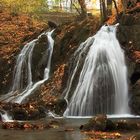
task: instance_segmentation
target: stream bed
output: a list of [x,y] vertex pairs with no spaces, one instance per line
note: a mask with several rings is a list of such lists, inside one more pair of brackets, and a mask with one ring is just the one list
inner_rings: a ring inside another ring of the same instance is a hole
[[[55,122],[54,127],[54,128],[47,129],[43,130],[12,130],[0,129],[0,140],[84,140],[88,139],[88,136],[80,131],[79,129],[80,125],[85,124],[88,120],[88,118],[80,118],[82,119],[76,118],[78,119],[71,118],[63,119],[65,118],[57,119],[51,119],[46,118],[46,120],[42,120],[38,121],[39,123],[45,121],[50,121],[50,120]],[[140,132],[140,131],[133,131],[129,132],[125,131],[124,132],[120,132],[121,136],[118,140],[129,140],[130,137],[134,137],[135,138],[135,135],[139,137]],[[139,122],[140,120],[140,119],[134,119],[131,121],[135,121]],[[139,138],[138,139],[133,139],[135,140],[139,140]]]
[[[53,121],[55,121],[57,122],[54,126],[54,128],[42,130],[10,130],[0,129],[0,140],[79,140],[87,138],[87,136],[79,131],[79,126],[88,120],[85,119],[83,120],[77,119],[57,119]],[[43,120],[39,121],[42,122],[42,121]],[[47,119],[46,121],[48,121]]]

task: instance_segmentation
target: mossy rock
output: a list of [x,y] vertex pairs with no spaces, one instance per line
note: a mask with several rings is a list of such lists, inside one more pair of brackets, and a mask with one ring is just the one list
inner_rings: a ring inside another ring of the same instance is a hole
[[80,128],[85,131],[91,131],[89,130],[100,131],[107,131],[116,130],[116,126],[115,125],[111,120],[107,119],[107,116],[105,115],[97,115],[97,116],[90,119],[87,124],[81,126]]

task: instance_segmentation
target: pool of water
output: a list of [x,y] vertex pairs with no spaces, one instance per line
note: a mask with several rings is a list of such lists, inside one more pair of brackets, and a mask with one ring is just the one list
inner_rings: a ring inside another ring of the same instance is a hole
[[[38,122],[47,121],[53,120],[56,121],[56,127],[54,128],[42,130],[10,130],[0,129],[0,140],[84,140],[89,137],[88,136],[82,133],[81,133],[79,129],[80,125],[85,124],[88,120],[88,118],[80,118],[82,119],[76,118],[67,118],[55,119],[46,118],[46,120],[42,120]],[[124,140],[124,138],[125,137],[132,136],[130,135],[140,134],[140,131],[135,131],[137,132],[123,132],[123,138],[117,139],[120,140]],[[140,119],[133,119],[133,121],[140,121]]]
[[82,119],[82,122],[80,119],[76,120],[70,119],[57,119],[58,125],[56,123],[56,128],[53,128],[40,131],[40,130],[33,131],[31,130],[24,130],[26,131],[20,130],[10,130],[0,129],[0,140],[82,140],[86,138],[87,138],[87,136],[79,131],[79,126],[85,122],[87,121]]
[[70,132],[66,132],[62,130],[56,129],[49,129],[51,130],[37,131],[23,131],[7,130],[0,130],[0,139],[3,140],[80,140],[85,138],[87,136],[82,135],[80,132],[76,131]]

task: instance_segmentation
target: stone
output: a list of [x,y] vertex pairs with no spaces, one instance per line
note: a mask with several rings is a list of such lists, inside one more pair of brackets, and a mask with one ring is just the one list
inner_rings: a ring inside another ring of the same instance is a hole
[[34,110],[29,110],[28,115],[28,119],[30,120],[34,120],[38,118],[39,118],[40,114],[40,112],[36,109],[32,109]]
[[107,119],[107,116],[105,115],[98,115],[94,117],[89,120],[87,124],[81,125],[80,129],[86,131],[94,130],[95,131],[107,131],[116,130],[116,126],[111,120]]
[[106,131],[112,131],[117,129],[116,124],[112,121],[109,119],[107,119],[106,124]]
[[131,109],[132,113],[140,115],[140,81],[139,79],[131,89],[131,96],[129,104],[130,104]]
[[128,70],[128,81],[130,89],[129,92],[130,99],[129,104],[132,113],[136,114],[140,114],[140,85],[138,81],[140,78],[140,42],[139,38],[140,34],[140,14],[135,12],[133,14],[131,13],[123,14],[120,16],[118,21],[120,24],[118,27],[117,33],[117,37],[125,52],[125,56],[127,64]]
[[28,120],[28,114],[26,110],[19,108],[14,109],[12,112],[14,121],[15,120]]
[[38,82],[36,81],[43,79],[44,75],[44,70],[46,66],[47,60],[46,62],[47,58],[46,60],[47,56],[46,58],[48,52],[47,51],[48,39],[46,35],[41,35],[41,36],[35,46],[33,51],[32,60],[32,77],[34,82]]
[[65,110],[67,106],[66,100],[64,99],[60,99],[62,98],[58,99],[55,103],[55,113],[59,115],[63,115],[63,113]]
[[57,27],[57,24],[51,21],[48,21],[48,24],[51,29],[53,29]]
[[131,130],[136,130],[140,129],[139,126],[140,125],[136,123],[138,122],[133,122],[133,120],[130,121],[126,120],[121,120],[117,122],[116,123],[117,130],[121,130],[122,131],[126,130],[133,131]]

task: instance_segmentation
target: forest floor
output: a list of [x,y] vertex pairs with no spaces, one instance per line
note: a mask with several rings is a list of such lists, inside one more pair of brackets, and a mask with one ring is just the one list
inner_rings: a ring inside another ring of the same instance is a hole
[[58,12],[57,13],[55,12],[41,14],[36,18],[32,16],[25,14],[15,14],[8,11],[10,10],[6,9],[2,9],[4,10],[0,11],[0,59],[0,65],[6,65],[5,67],[1,67],[0,69],[0,73],[3,73],[1,77],[0,78],[1,87],[0,89],[0,93],[1,95],[5,89],[7,93],[8,88],[7,90],[6,86],[9,86],[12,82],[11,74],[12,75],[13,75],[13,71],[15,60],[16,62],[16,57],[18,53],[25,44],[31,40],[32,40],[38,36],[42,32],[48,29],[49,28],[48,23],[48,21],[54,22],[57,25],[68,22],[74,20],[75,16],[73,14]]
[[[7,10],[3,10],[0,14],[0,59],[0,65],[6,65],[6,67],[1,67],[0,69],[0,73],[2,73],[1,77],[0,78],[0,83],[2,83],[1,86],[0,93],[1,95],[1,91],[5,85],[9,85],[11,82],[10,75],[13,75],[13,67],[17,53],[20,51],[20,47],[22,46],[29,41],[37,37],[44,29],[48,28],[48,27],[47,23],[42,22],[35,20],[27,15],[19,14],[15,14],[11,13]],[[6,80],[9,79],[10,81],[10,82]]]

